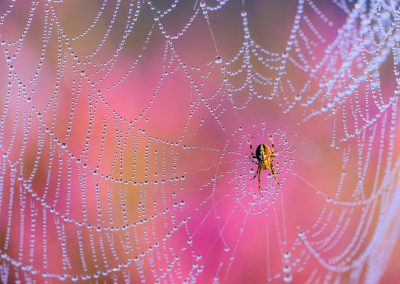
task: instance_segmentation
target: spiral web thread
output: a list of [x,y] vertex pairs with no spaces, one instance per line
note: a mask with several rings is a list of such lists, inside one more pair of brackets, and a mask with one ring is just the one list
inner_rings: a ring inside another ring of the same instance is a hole
[[[258,42],[249,3],[240,1],[172,1],[168,3],[153,1],[100,1],[90,3],[92,17],[85,29],[62,17],[67,5],[64,1],[12,1],[1,4],[0,28],[1,38],[1,99],[0,140],[1,280],[25,282],[103,280],[134,282],[199,282],[212,279],[215,283],[237,281],[242,265],[257,251],[259,259],[256,266],[264,282],[299,281],[314,283],[348,280],[374,283],[382,277],[399,234],[399,149],[395,142],[399,137],[397,112],[400,89],[400,15],[398,1],[326,1],[298,0],[294,8],[285,44],[279,51],[272,51]],[[322,183],[299,163],[309,139],[320,132],[328,135],[323,143],[328,151],[317,167],[334,162],[334,182]],[[254,175],[257,166],[250,161],[250,146],[273,141],[277,150],[276,165],[281,186],[267,172],[263,172],[260,194]],[[215,23],[224,10],[232,11],[240,25],[240,47],[228,56]],[[201,25],[213,56],[200,65],[190,63],[188,47],[179,46],[181,41],[196,31],[195,25]],[[179,93],[180,122],[165,132],[156,124],[169,115],[164,90],[178,75],[183,85],[172,83],[173,92]],[[297,193],[303,205],[313,207],[303,221],[294,217],[303,208],[294,200]],[[170,23],[181,10],[186,12],[185,23]],[[138,106],[117,99],[120,93],[133,97]],[[148,80],[149,88],[134,89],[139,80]],[[275,118],[283,121],[295,116],[295,123],[270,123]],[[249,116],[257,106],[265,109],[260,116]],[[140,77],[140,73],[156,70],[150,79]],[[76,12],[84,3],[71,4]],[[149,61],[149,53],[157,53],[157,58]]]

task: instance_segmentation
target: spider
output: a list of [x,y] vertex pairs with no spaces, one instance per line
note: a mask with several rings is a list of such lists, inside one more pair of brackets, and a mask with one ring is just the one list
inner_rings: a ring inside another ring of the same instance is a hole
[[273,163],[275,159],[276,153],[273,141],[272,140],[271,147],[271,148],[265,144],[261,144],[257,146],[255,153],[253,152],[253,148],[252,144],[250,144],[251,156],[251,161],[259,166],[256,172],[256,173],[252,179],[255,179],[258,175],[258,189],[261,194],[261,184],[260,180],[261,174],[263,170],[270,170],[270,171],[274,178],[277,184],[280,186],[280,183],[277,177],[277,172],[273,164]]

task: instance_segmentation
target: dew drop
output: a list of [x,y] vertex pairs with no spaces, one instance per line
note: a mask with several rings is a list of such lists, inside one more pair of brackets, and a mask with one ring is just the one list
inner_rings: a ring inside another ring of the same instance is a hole
[[217,56],[215,60],[215,64],[221,64],[222,62],[222,57],[221,56]]

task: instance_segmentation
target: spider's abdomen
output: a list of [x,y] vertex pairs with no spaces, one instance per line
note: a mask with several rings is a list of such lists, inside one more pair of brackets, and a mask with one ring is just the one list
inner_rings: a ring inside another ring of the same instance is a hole
[[263,163],[264,162],[266,158],[266,153],[265,155],[266,149],[267,146],[265,144],[261,144],[257,146],[255,154],[257,159],[259,163]]

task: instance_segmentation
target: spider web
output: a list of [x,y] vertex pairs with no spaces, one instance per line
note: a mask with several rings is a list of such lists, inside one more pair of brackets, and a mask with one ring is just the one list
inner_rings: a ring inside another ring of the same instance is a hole
[[[398,96],[400,92],[400,8],[397,1],[306,0],[290,1],[77,1],[11,1],[0,2],[1,63],[0,174],[0,244],[1,282],[111,281],[168,283],[221,282],[293,282],[308,283],[333,282],[377,282],[391,265],[390,258],[400,232],[398,216],[400,206],[398,128]],[[261,193],[254,175],[257,167],[250,159],[250,145],[271,144],[272,139],[277,151],[275,163],[280,184],[265,170],[261,176]]]

